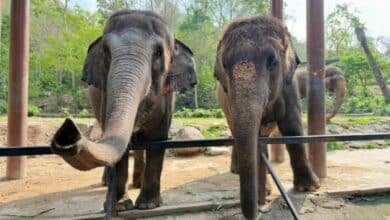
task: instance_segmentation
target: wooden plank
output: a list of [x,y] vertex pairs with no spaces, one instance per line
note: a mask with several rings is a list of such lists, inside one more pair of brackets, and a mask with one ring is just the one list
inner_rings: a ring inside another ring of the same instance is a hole
[[390,191],[390,186],[378,186],[374,187],[362,188],[357,189],[339,190],[325,192],[328,194],[332,196],[337,196],[341,197],[346,196],[365,196],[378,194],[385,193],[389,193]]
[[[127,211],[119,212],[117,217],[112,219],[127,219],[144,218],[157,216],[178,214],[181,213],[197,212],[206,211],[212,211],[216,210],[232,208],[237,207],[241,204],[239,200],[232,200],[230,201],[222,201],[216,202],[210,201],[206,202],[188,203],[168,206],[164,206],[154,209],[144,210],[140,210],[136,209]],[[79,220],[83,219],[87,220],[96,219],[101,219],[105,217],[105,212],[101,214],[97,214],[84,216],[80,216],[73,218]]]

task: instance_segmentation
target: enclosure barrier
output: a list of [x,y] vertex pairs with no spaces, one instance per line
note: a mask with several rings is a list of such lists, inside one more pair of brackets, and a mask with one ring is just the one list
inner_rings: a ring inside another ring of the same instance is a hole
[[[357,141],[380,140],[390,139],[390,133],[375,133],[371,134],[360,134],[338,135],[322,135],[300,136],[287,136],[268,138],[270,137],[258,137],[258,143],[265,144],[291,144],[304,143],[323,142],[346,141]],[[170,140],[162,141],[140,142],[133,143],[130,150],[151,150],[155,149],[178,148],[196,147],[219,146],[224,146],[233,145],[235,139],[229,138],[220,138],[216,139],[188,140]],[[41,155],[52,154],[49,146],[27,146],[23,147],[4,147],[0,148],[0,157],[5,156]],[[271,175],[278,189],[289,208],[294,219],[299,219],[298,213],[285,190],[267,158],[264,152],[259,155],[259,159],[263,161],[263,165],[261,171],[267,169]],[[105,219],[111,219],[114,213],[115,207],[115,203],[113,199],[115,194],[115,182],[115,169],[109,166],[108,185],[108,189],[106,197],[107,207]],[[264,193],[260,196],[259,200],[264,204],[265,200],[265,195]],[[258,183],[265,188],[265,178],[261,178],[263,181]],[[265,172],[261,175],[265,176]]]

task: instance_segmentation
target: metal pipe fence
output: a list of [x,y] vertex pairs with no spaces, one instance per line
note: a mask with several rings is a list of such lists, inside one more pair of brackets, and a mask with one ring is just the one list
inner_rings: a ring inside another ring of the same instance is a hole
[[[390,139],[390,133],[374,133],[372,134],[359,134],[337,135],[322,135],[300,136],[285,136],[268,138],[270,137],[259,137],[257,142],[264,144],[282,144],[305,143],[324,142],[347,141],[358,141],[379,140]],[[234,139],[230,138],[219,138],[215,139],[187,140],[168,140],[162,141],[140,142],[132,143],[130,150],[151,150],[156,149],[179,148],[197,147],[218,146],[226,146],[234,144]],[[31,146],[33,147],[24,146],[22,147],[0,147],[0,157],[9,156],[38,155],[43,155],[52,154],[49,146]],[[115,174],[115,169],[109,166],[109,175],[107,175],[108,181],[108,189],[106,199],[106,219],[111,219],[112,215],[115,214],[115,204],[114,200],[115,190],[114,186]],[[270,173],[282,196],[286,202],[295,220],[299,218],[296,210],[288,196],[276,174],[272,168],[271,163],[267,160],[266,155],[262,154],[258,156],[264,161],[264,165]]]

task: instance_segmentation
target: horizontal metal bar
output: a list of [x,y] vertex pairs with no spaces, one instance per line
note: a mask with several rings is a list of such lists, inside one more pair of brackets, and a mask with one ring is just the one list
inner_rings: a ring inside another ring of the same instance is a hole
[[52,152],[49,146],[28,146],[26,147],[1,147],[0,150],[0,157],[3,156],[14,156],[33,155],[41,155],[52,154]]
[[[292,144],[314,142],[324,142],[347,141],[358,141],[379,140],[390,139],[390,133],[376,133],[372,134],[359,134],[337,135],[322,135],[300,136],[285,136],[268,138],[270,137],[259,137],[258,141],[267,144]],[[216,139],[209,139],[187,140],[171,140],[161,141],[141,142],[137,142],[132,144],[131,150],[142,150],[146,149],[151,150],[155,149],[176,148],[196,147],[219,146],[228,146],[234,143],[234,138],[218,138]],[[0,156],[16,156],[27,155],[48,154],[52,154],[49,146],[39,146],[31,147],[0,147]]]
[[[346,141],[356,141],[375,140],[390,139],[390,133],[377,133],[373,134],[360,134],[338,135],[322,135],[300,136],[296,136],[268,137],[259,137],[257,141],[267,144],[292,144],[314,142],[323,142]],[[134,143],[130,149],[139,150],[145,149],[145,145],[149,149],[174,148],[196,147],[209,146],[224,146],[231,145],[235,142],[233,138],[219,138],[217,139],[211,139],[189,140],[174,140],[160,141],[142,142]]]

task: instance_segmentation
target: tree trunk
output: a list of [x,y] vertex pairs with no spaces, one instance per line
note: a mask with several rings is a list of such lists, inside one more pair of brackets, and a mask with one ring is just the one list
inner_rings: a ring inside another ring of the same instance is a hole
[[366,54],[370,66],[371,66],[373,73],[382,92],[384,96],[387,103],[390,103],[390,91],[383,76],[380,68],[378,64],[374,58],[368,46],[366,37],[363,29],[359,27],[356,27],[355,30],[357,37],[360,42],[365,54]]

